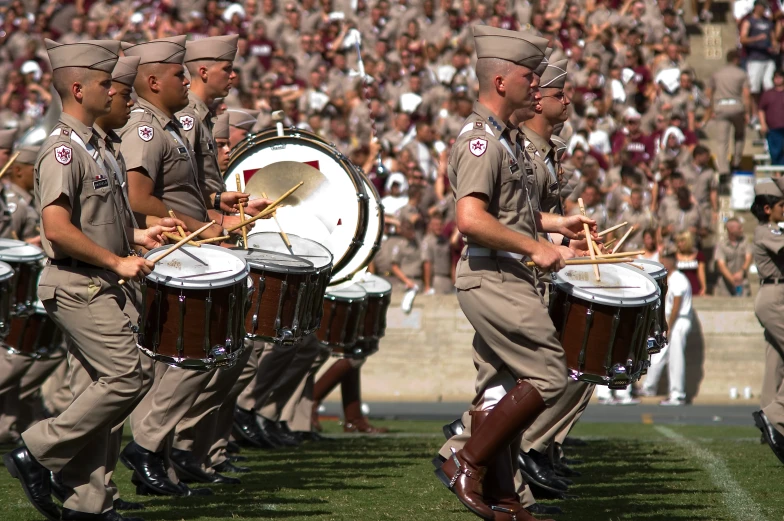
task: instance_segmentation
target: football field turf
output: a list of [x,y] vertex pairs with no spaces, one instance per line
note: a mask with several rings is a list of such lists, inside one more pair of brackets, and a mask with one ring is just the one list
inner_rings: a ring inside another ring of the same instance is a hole
[[[243,449],[253,473],[241,475],[242,486],[213,486],[214,496],[183,499],[136,497],[128,471],[120,465],[115,477],[125,500],[145,502],[147,509],[125,515],[141,515],[146,521],[241,519],[256,520],[277,519],[294,521],[475,520],[434,476],[430,461],[442,443],[441,422],[378,421],[392,429],[390,436],[374,437],[341,436],[328,442],[304,444],[293,450],[261,451]],[[572,434],[589,442],[586,447],[568,448],[568,457],[583,459],[583,464],[573,467],[583,473],[570,490],[580,498],[556,502],[564,511],[557,520],[580,521],[649,520],[666,521],[784,521],[784,468],[767,446],[759,444],[759,431],[751,425],[747,427],[626,424],[580,424]],[[18,482],[0,468],[0,519],[4,521],[30,521],[42,519],[27,501]],[[328,432],[339,433],[337,422],[324,422]]]

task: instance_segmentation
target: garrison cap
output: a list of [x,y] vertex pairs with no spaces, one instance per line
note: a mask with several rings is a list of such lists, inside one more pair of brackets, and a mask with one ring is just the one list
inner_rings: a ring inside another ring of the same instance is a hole
[[155,63],[161,63],[182,64],[186,50],[185,45],[186,36],[182,35],[145,42],[130,46],[124,49],[126,56],[137,56],[141,58],[139,65]]
[[540,79],[540,88],[552,88],[563,89],[567,78],[567,59],[563,59],[549,64]]
[[186,63],[196,61],[208,60],[233,62],[237,52],[237,43],[240,35],[227,35],[223,36],[218,36],[192,41],[188,41],[185,45],[186,49],[184,61]]
[[547,39],[528,33],[506,30],[483,25],[473,26],[473,35],[475,43],[477,58],[493,58],[502,59],[535,70],[540,64],[544,58],[546,49],[549,43]]
[[[213,139],[229,139],[229,117],[228,110],[222,114],[216,119],[212,129]],[[254,121],[255,124],[255,118]]]
[[0,130],[0,149],[5,149],[9,150],[13,149],[15,138],[17,133],[17,129],[8,129],[6,130]]
[[254,111],[238,109],[230,109],[226,111],[229,117],[229,126],[236,127],[245,130],[250,131],[257,121],[259,111]]
[[549,59],[555,49],[548,47],[545,51],[545,57],[540,64],[534,71],[534,74],[540,77],[543,75],[549,63]]
[[127,86],[132,87],[137,74],[137,68],[141,59],[139,56],[123,56],[125,57],[120,57],[112,72],[112,81],[121,83]]
[[17,151],[19,154],[16,159],[16,163],[30,165],[34,165],[38,155],[40,149],[40,145],[33,146],[25,146],[18,149]]
[[113,40],[88,40],[71,44],[62,44],[49,39],[44,39],[52,70],[69,67],[87,68],[111,73],[116,63],[120,49],[120,42]]
[[768,195],[780,198],[784,198],[784,194],[781,190],[778,179],[776,182],[764,181],[756,184],[754,188],[755,195]]

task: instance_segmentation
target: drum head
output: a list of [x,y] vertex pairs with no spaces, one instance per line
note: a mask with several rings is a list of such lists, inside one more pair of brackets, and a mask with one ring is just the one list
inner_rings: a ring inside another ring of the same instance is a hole
[[14,276],[14,271],[12,267],[8,264],[4,262],[0,262],[0,283],[10,279]]
[[619,307],[636,307],[649,304],[658,301],[660,294],[659,286],[652,277],[637,269],[615,264],[605,264],[600,266],[600,282],[596,281],[592,265],[571,265],[552,275],[553,284],[559,290],[589,302]]
[[358,284],[352,284],[350,286],[338,289],[327,288],[325,295],[325,298],[332,300],[352,302],[366,298],[367,293],[363,287]]
[[[245,148],[232,159],[224,179],[228,190],[242,190],[250,193],[252,199],[262,197],[262,191],[273,200],[301,181],[303,185],[289,197],[277,211],[277,217],[283,230],[317,242],[328,248],[333,255],[334,269],[341,270],[357,253],[367,232],[369,211],[367,189],[352,164],[333,147],[307,133],[289,129],[284,137],[266,131],[245,144]],[[255,221],[255,231],[277,232],[277,224],[271,219]],[[242,186],[237,187],[235,174],[239,174]]]
[[16,263],[32,262],[40,260],[44,258],[45,254],[42,249],[22,241],[10,239],[0,239],[0,261]]
[[295,234],[287,233],[288,238],[291,245],[291,250],[290,252],[279,232],[259,232],[248,235],[248,244],[249,248],[263,250],[267,252],[275,252],[289,256],[295,256],[309,261],[310,265],[315,267],[320,270],[328,266],[332,263],[333,257],[331,253],[328,249],[317,242],[309,239],[303,238]]
[[384,229],[384,211],[379,194],[373,185],[364,175],[360,174],[363,182],[369,195],[369,217],[367,230],[362,240],[362,244],[357,253],[349,263],[337,273],[333,273],[331,280],[333,284],[349,280],[355,275],[367,267],[375,256],[380,246]]
[[236,248],[229,251],[233,254],[248,264],[252,269],[262,270],[266,270],[278,273],[307,273],[313,271],[313,263],[308,259],[293,255],[285,251],[285,253],[260,249],[251,248],[247,250],[239,248]]
[[[203,289],[227,287],[245,279],[249,273],[249,267],[243,260],[224,248],[211,245],[203,245],[199,247],[185,245],[156,264],[153,272],[146,276],[148,280],[162,285],[196,289]],[[144,256],[148,259],[153,258],[170,248],[170,244],[152,250]]]
[[361,280],[357,280],[357,284],[361,286],[369,295],[376,296],[382,296],[391,293],[392,289],[392,285],[385,279],[374,274],[366,273]]
[[652,260],[646,259],[635,259],[634,264],[641,266],[645,272],[657,281],[667,276],[667,272],[664,266],[660,263]]

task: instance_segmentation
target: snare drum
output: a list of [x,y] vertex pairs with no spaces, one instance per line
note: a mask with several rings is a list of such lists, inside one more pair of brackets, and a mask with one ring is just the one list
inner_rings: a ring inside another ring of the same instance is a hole
[[667,272],[664,266],[658,262],[646,259],[635,259],[634,264],[642,267],[644,271],[656,281],[660,289],[660,299],[658,303],[654,321],[648,342],[648,354],[654,354],[660,352],[667,344],[667,338],[665,333],[668,331],[668,327],[665,306],[665,302],[668,288],[667,279]]
[[12,266],[4,262],[0,262],[0,338],[4,337],[9,331],[12,314],[12,306],[13,286],[14,270]]
[[319,341],[328,346],[332,347],[333,354],[340,356],[350,356],[352,348],[359,338],[360,326],[363,323],[367,298],[367,292],[357,283],[338,289],[328,288],[323,299],[323,316],[320,328],[315,332]]
[[0,261],[7,263],[13,268],[14,277],[11,283],[11,304],[12,314],[33,313],[37,299],[37,282],[43,267],[41,262],[45,257],[44,251],[37,247],[21,241],[10,239],[0,239]]
[[[245,262],[224,248],[205,244],[199,248],[186,245],[157,263],[153,271],[142,283],[142,303],[139,323],[138,346],[148,356],[173,366],[198,370],[210,370],[216,367],[232,365],[244,348],[244,320],[248,288],[246,280],[250,270]],[[153,258],[171,246],[164,246],[148,252],[145,258]]]
[[49,317],[41,301],[36,301],[33,313],[26,313],[11,318],[9,331],[3,342],[8,352],[37,359],[48,359],[59,350],[62,344],[64,337],[62,332],[51,317]]
[[384,336],[386,328],[386,316],[391,300],[392,286],[388,281],[381,277],[371,274],[365,274],[363,278],[356,282],[367,292],[367,301],[364,321],[360,330],[359,339],[363,341],[378,341]]
[[330,277],[332,256],[326,248],[315,242],[295,235],[288,235],[294,254],[290,252],[278,233],[261,232],[248,236],[249,250],[233,249],[233,253],[246,261],[250,267],[250,277],[254,283],[254,290],[251,296],[250,311],[246,319],[246,335],[251,338],[270,341],[281,344],[293,344],[310,334],[319,326],[322,313],[322,299]]
[[613,389],[622,389],[639,378],[647,361],[647,344],[648,334],[657,312],[656,307],[660,297],[659,287],[651,277],[638,269],[616,264],[601,265],[601,283],[595,280],[592,265],[572,265],[552,275],[553,287],[549,311],[566,355],[567,364],[571,378],[607,386]]

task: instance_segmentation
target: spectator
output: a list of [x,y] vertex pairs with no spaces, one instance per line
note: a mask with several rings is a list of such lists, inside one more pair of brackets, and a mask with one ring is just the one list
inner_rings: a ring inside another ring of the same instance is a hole
[[696,247],[694,236],[690,231],[684,231],[678,233],[675,240],[677,269],[688,279],[693,295],[698,296],[702,296],[706,295],[707,289],[705,267],[705,260],[703,254]]
[[[649,208],[643,205],[643,196],[642,192],[639,188],[635,188],[631,192],[628,205],[624,209],[617,217],[617,223],[627,222],[634,228],[622,246],[621,251],[639,251],[642,246],[647,247],[644,234],[655,227],[656,222]],[[616,236],[620,236],[621,231],[625,233],[626,229],[619,231]],[[655,236],[654,238],[654,250],[655,248]]]
[[701,216],[699,209],[693,200],[691,193],[687,187],[683,186],[677,189],[676,196],[677,203],[674,205],[668,205],[661,216],[660,237],[667,239],[671,246],[673,241],[683,232],[689,232],[693,248],[695,239],[701,232],[703,226]]
[[784,165],[784,70],[779,69],[773,75],[773,88],[764,92],[760,99],[758,115],[760,123],[760,131],[766,138],[772,165]]
[[727,234],[725,241],[716,245],[715,258],[717,267],[720,277],[716,284],[714,294],[718,296],[751,296],[750,284],[748,278],[748,270],[752,262],[752,244],[744,237],[742,223],[736,218],[727,219],[725,226]]
[[718,215],[718,175],[712,167],[712,163],[710,150],[706,147],[702,145],[697,145],[692,153],[693,159],[692,163],[682,169],[695,199],[704,218],[707,223],[713,223]]
[[428,231],[422,243],[423,252],[425,257],[424,270],[424,285],[425,291],[437,294],[453,294],[455,290],[452,280],[451,249],[449,234],[445,233],[444,223],[441,215],[434,215],[431,219],[428,227]]
[[652,228],[644,229],[643,236],[643,248],[645,253],[640,256],[642,258],[658,262],[660,258],[658,244],[656,238],[656,230]]
[[407,221],[401,221],[399,229],[399,233],[402,239],[393,248],[391,256],[391,276],[389,280],[395,288],[401,289],[423,288],[424,263],[427,259],[420,242],[417,238],[414,225]]
[[773,75],[775,68],[775,56],[779,52],[774,46],[774,23],[765,14],[768,7],[767,2],[763,0],[756,0],[752,13],[740,24],[740,41],[746,54],[746,65],[750,80],[750,89],[755,105],[758,104],[762,90],[768,90],[773,88]]

